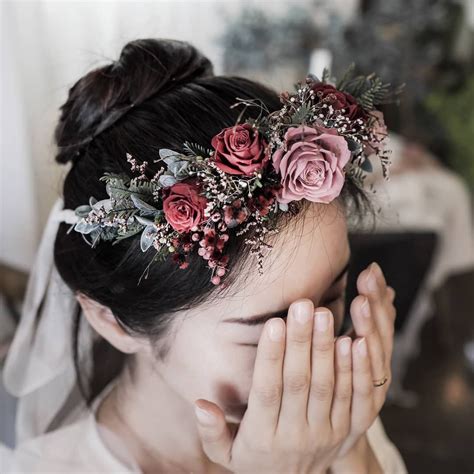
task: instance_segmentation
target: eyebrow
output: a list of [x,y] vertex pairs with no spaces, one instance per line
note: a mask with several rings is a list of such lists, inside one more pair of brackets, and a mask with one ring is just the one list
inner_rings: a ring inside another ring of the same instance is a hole
[[[255,326],[263,324],[268,320],[275,317],[286,317],[289,307],[281,310],[270,313],[259,315],[255,315],[248,317],[239,317],[229,318],[222,321],[222,322],[242,324],[248,326]],[[341,280],[348,270],[350,265],[352,255],[349,255],[348,260],[341,271],[336,277],[330,286],[331,287],[333,286]]]

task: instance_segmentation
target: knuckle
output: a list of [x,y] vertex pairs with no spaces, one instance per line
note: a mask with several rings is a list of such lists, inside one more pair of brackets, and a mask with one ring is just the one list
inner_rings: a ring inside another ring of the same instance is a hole
[[279,404],[280,402],[282,388],[281,384],[276,383],[267,386],[257,387],[255,390],[255,395],[258,400],[260,404],[266,407],[273,407]]
[[263,351],[262,355],[262,359],[267,362],[273,363],[281,361],[282,355],[281,351],[275,350],[269,350],[267,351]]
[[362,379],[360,380],[366,380],[370,379],[371,375],[371,369],[370,362],[369,362],[366,357],[366,360],[358,364],[354,364],[354,373],[357,375],[355,376]]
[[363,397],[368,397],[373,394],[374,388],[374,387],[371,382],[369,383],[362,384],[357,387],[354,388],[354,392],[362,396]]
[[365,300],[365,297],[362,295],[357,295],[352,301],[350,305],[350,312],[352,313],[355,311],[359,311],[361,307]]
[[316,340],[314,344],[314,348],[316,352],[322,354],[327,355],[333,351],[334,344],[334,340],[332,339],[323,339],[321,340]]
[[312,383],[310,392],[312,397],[313,397],[318,401],[325,401],[332,397],[333,392],[334,388],[334,384],[330,381],[326,382],[320,382],[322,381],[318,382]]
[[334,398],[338,400],[343,402],[348,401],[352,398],[352,387],[349,385],[342,385],[344,386],[337,387],[334,394]]
[[366,330],[364,335],[367,336],[375,336],[378,332],[378,331],[377,327],[373,321],[369,324],[368,325],[367,330]]
[[294,394],[303,393],[307,391],[309,387],[310,383],[310,374],[301,373],[299,374],[289,374],[284,377],[284,390]]
[[311,340],[311,334],[307,332],[306,333],[296,332],[295,332],[290,335],[289,336],[288,340],[288,344],[292,346],[291,349],[303,350],[307,350],[309,348],[309,344]]
[[346,376],[352,373],[352,367],[350,363],[339,363],[337,367],[337,372],[339,375],[343,375]]

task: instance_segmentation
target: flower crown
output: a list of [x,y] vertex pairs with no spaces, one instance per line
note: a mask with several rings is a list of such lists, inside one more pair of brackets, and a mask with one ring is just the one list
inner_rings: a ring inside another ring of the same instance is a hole
[[[143,253],[153,248],[155,252],[149,263],[171,256],[181,270],[188,267],[191,253],[195,252],[208,263],[212,284],[219,285],[228,268],[229,258],[225,251],[227,241],[234,235],[246,235],[244,242],[257,257],[258,269],[262,273],[264,256],[271,247],[265,237],[277,232],[276,219],[281,212],[298,212],[297,202],[303,199],[328,204],[340,195],[346,176],[350,176],[362,186],[367,173],[373,171],[369,156],[374,155],[380,159],[384,178],[388,180],[389,152],[385,147],[387,131],[382,114],[374,105],[393,102],[403,86],[393,90],[373,74],[369,76],[354,76],[354,64],[337,84],[333,86],[326,69],[321,80],[312,75],[294,85],[295,93],[284,92],[280,94],[281,109],[270,113],[261,101],[238,98],[231,108],[241,105],[245,106],[234,126],[223,129],[211,139],[212,150],[185,141],[182,152],[160,148],[158,161],[165,165],[150,177],[147,160],[140,163],[129,153],[125,155],[136,177],[107,173],[101,178],[106,184],[107,199],[98,201],[91,196],[89,204],[76,207],[77,222],[72,228],[83,235],[86,241],[94,248],[100,240],[116,242],[141,233],[140,243]],[[246,107],[260,107],[259,117],[239,123]],[[149,265],[142,276],[148,274]]]

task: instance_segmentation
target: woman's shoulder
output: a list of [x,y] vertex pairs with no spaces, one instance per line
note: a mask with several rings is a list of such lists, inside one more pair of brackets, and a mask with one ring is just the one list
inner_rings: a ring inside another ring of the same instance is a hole
[[93,413],[90,414],[68,425],[34,438],[24,441],[11,450],[2,447],[2,473],[27,472],[36,472],[101,473],[108,472],[137,473],[136,469],[125,464],[112,454],[106,446],[101,435]]
[[400,453],[395,445],[388,436],[379,415],[377,417],[367,432],[367,437],[370,444],[384,473],[387,474],[407,474],[407,468]]

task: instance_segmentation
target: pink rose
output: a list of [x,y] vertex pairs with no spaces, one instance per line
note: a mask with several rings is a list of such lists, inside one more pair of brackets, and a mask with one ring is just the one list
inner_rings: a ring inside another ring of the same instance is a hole
[[267,144],[263,138],[259,135],[258,131],[249,124],[243,124],[223,129],[220,133],[213,137],[211,142],[212,146],[215,150],[213,158],[219,168],[226,173],[238,175],[252,175],[256,170],[260,170],[265,164],[269,160],[269,156],[265,149]]
[[374,118],[373,123],[371,130],[370,139],[369,143],[365,145],[364,152],[368,154],[372,154],[383,150],[385,146],[385,138],[387,137],[388,133],[387,127],[384,121],[384,116],[382,112],[377,110],[372,110],[368,115]]
[[287,152],[280,148],[273,155],[273,163],[275,170],[281,174],[281,183],[282,187],[277,198],[279,202],[284,203],[305,198],[310,201],[328,203],[339,195],[344,183],[344,166],[349,162],[351,155],[346,140],[333,129],[329,129],[321,126],[301,126],[289,128],[285,135]]
[[199,187],[194,183],[178,182],[163,192],[167,193],[163,201],[163,208],[166,220],[177,232],[186,232],[199,225],[204,219],[204,211],[207,204],[207,199],[199,194]]

